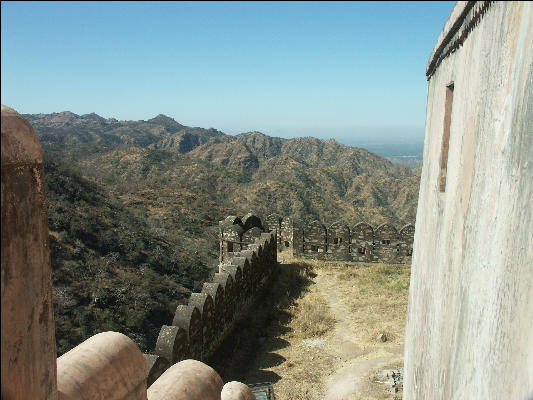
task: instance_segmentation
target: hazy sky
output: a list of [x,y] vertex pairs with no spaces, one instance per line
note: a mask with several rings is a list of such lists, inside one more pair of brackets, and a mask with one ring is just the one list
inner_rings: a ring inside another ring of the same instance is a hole
[[281,137],[308,136],[336,139],[343,142],[362,139],[379,140],[384,137],[423,139],[426,96],[425,68],[436,40],[455,3],[451,2],[352,2],[304,3],[253,2],[219,3],[156,2],[42,3],[1,2],[1,101],[22,113],[48,113],[68,110],[78,114],[94,112],[104,117],[132,120],[149,119],[162,112],[185,125],[217,128],[231,134],[254,130]]

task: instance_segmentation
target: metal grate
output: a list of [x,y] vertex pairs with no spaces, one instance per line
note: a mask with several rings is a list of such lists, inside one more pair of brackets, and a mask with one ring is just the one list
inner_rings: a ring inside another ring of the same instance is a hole
[[248,384],[248,386],[251,390],[257,400],[276,400],[276,398],[272,384],[269,382],[264,383]]

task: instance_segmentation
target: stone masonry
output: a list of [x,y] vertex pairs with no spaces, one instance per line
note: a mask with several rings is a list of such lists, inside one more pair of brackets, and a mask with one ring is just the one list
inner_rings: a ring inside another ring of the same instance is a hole
[[[300,257],[331,261],[377,262],[386,263],[410,263],[413,251],[414,226],[410,224],[403,226],[399,232],[392,224],[382,224],[375,229],[370,225],[364,222],[358,223],[350,229],[347,224],[340,221],[333,223],[328,229],[318,221],[312,221],[306,225],[297,219],[292,217],[281,218],[276,214],[272,214],[266,217],[265,230],[277,235],[278,251],[284,253],[288,253],[296,257]],[[236,228],[229,228],[228,232],[234,232]]]

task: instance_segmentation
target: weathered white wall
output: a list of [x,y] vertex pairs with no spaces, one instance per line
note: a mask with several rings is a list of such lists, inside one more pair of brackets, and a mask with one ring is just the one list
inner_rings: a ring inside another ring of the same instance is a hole
[[[404,399],[533,399],[533,10],[532,2],[494,2],[466,40],[463,46],[443,61],[429,81],[424,156],[416,224],[406,333]],[[446,190],[442,194],[438,188],[446,87],[452,81],[454,90]],[[448,30],[466,2],[459,2],[444,29]]]

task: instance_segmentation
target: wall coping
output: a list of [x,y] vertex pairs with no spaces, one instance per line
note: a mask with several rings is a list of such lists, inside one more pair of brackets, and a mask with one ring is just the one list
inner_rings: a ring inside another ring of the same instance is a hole
[[[457,1],[440,34],[430,56],[426,71],[426,75],[428,82],[444,58],[455,51],[455,48],[461,46],[464,41],[477,22],[484,14],[486,10],[493,1]],[[467,22],[467,28],[463,30],[460,36],[452,46],[452,48],[447,49],[454,39],[465,23]],[[470,21],[467,21],[467,16],[474,7],[474,12]]]

